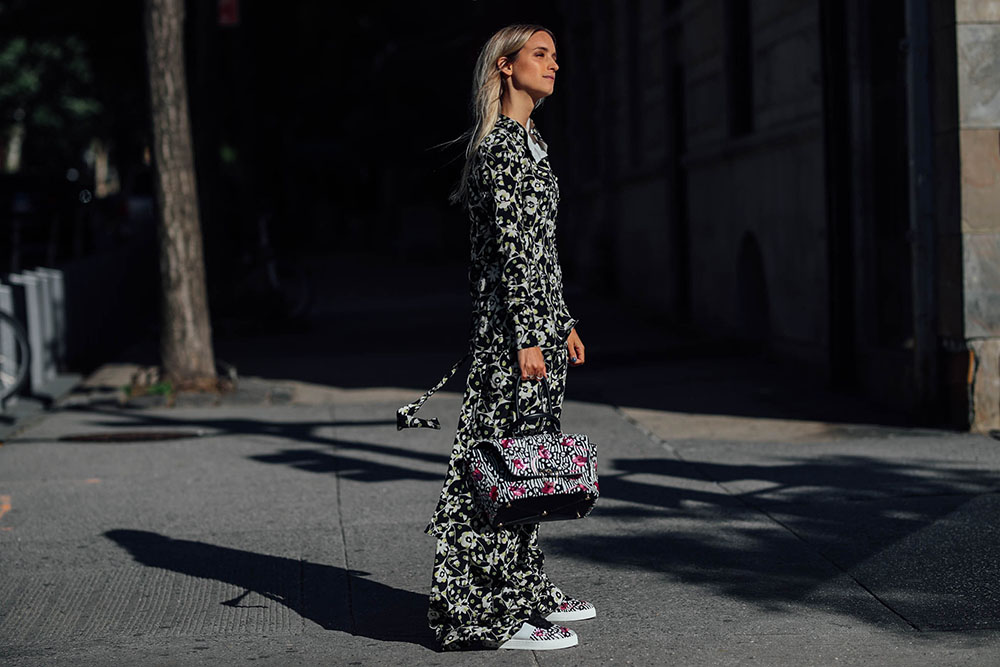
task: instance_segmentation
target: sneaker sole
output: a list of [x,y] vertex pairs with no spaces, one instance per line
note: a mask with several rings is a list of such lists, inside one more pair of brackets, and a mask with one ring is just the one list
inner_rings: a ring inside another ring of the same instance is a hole
[[538,650],[552,650],[572,647],[578,645],[578,638],[575,634],[569,637],[545,640],[517,639],[510,639],[499,647],[501,649],[516,649],[537,651]]
[[566,622],[592,619],[596,617],[596,608],[567,612],[555,611],[545,617],[547,621],[556,622]]

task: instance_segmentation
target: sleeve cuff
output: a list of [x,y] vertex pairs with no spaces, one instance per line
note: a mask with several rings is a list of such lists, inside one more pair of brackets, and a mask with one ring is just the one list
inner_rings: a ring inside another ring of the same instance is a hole
[[518,350],[540,346],[540,337],[538,333],[534,331],[522,331],[516,334]]

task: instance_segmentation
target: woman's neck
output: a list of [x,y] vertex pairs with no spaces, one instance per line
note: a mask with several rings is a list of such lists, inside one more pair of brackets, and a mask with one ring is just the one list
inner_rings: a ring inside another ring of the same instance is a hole
[[531,96],[526,92],[514,89],[508,82],[501,104],[501,113],[513,119],[519,123],[524,127],[527,127],[528,120],[531,114],[534,109],[535,103]]

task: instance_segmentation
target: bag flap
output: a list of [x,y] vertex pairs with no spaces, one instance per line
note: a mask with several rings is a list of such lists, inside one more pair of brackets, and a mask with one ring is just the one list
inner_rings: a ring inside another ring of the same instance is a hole
[[591,453],[589,441],[586,435],[554,433],[542,433],[511,438],[497,438],[481,443],[481,447],[491,452],[513,477],[521,478],[560,477],[573,477],[580,476],[588,464]]

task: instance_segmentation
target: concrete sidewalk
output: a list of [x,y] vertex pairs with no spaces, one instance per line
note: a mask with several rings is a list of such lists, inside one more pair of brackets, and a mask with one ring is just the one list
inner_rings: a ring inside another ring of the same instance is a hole
[[[116,392],[139,363],[155,363],[155,345],[136,349],[92,375],[74,395],[0,445],[0,665],[387,664],[663,665],[1000,665],[1000,442],[987,437],[900,426],[903,419],[845,396],[828,394],[807,372],[787,370],[724,343],[671,336],[620,304],[568,294],[588,351],[588,363],[570,371],[563,423],[567,431],[588,433],[599,444],[602,499],[590,519],[542,526],[547,571],[568,593],[595,601],[599,619],[576,624],[580,647],[536,654],[515,651],[444,654],[434,651],[425,618],[434,542],[422,532],[438,495],[454,433],[463,375],[428,402],[420,416],[439,416],[444,429],[396,431],[394,410],[426,389],[461,355],[466,327],[465,267],[412,267],[356,257],[323,264],[316,315],[306,329],[271,331],[233,327],[216,341],[217,352],[241,371],[240,391],[220,399],[184,395],[172,409],[151,398],[120,404]],[[181,433],[182,439],[140,442],[68,440],[66,436],[152,431]],[[399,290],[417,280],[419,295]]]
[[[213,407],[124,408],[89,393],[0,447],[0,656],[7,665],[76,664],[469,664],[768,664],[991,665],[1000,662],[999,443],[989,438],[940,432],[845,426],[823,432],[746,418],[741,421],[754,438],[667,437],[670,426],[693,416],[569,400],[563,418],[568,430],[590,433],[601,448],[602,500],[590,519],[542,526],[548,573],[567,591],[596,602],[599,619],[576,624],[582,645],[562,652],[435,653],[424,619],[434,543],[421,532],[438,494],[461,398],[455,393],[440,394],[424,410],[442,418],[443,430],[395,431],[393,411],[413,390],[335,390],[336,396],[298,382],[285,382],[283,400],[227,400]],[[113,431],[185,431],[194,437],[170,441],[99,443],[59,440],[72,435]]]

